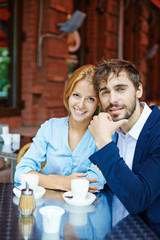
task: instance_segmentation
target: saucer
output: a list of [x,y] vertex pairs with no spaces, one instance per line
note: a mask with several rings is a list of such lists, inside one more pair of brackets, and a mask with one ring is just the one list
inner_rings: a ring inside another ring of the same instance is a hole
[[69,204],[65,202],[63,206],[65,210],[66,210],[71,213],[87,213],[92,212],[95,210],[95,206],[96,205],[92,204],[85,206],[76,206],[78,205],[74,206]]
[[96,197],[94,194],[88,192],[87,195],[86,199],[82,201],[77,201],[73,198],[67,198],[64,196],[72,196],[72,191],[67,192],[63,193],[63,198],[65,202],[71,205],[76,206],[87,206],[91,204],[95,201]]
[[[46,191],[46,189],[40,186],[39,185],[35,191],[34,190],[34,195],[35,199],[41,198],[45,193]],[[20,198],[21,194],[21,191],[14,187],[13,189],[13,193],[17,196],[16,197]],[[22,189],[22,186],[18,186],[19,189]]]

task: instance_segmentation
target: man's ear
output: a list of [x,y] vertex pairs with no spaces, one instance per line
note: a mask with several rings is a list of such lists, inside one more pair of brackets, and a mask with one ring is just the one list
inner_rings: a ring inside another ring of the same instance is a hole
[[136,91],[136,95],[139,100],[142,96],[143,94],[143,87],[141,83],[140,82],[139,86]]

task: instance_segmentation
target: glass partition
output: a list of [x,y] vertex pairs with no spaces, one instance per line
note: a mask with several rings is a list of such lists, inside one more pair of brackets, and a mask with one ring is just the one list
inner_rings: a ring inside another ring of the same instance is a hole
[[13,0],[5,1],[0,0],[0,118],[3,117],[18,115],[20,114],[21,100],[21,92],[20,83],[21,85],[20,76],[20,68],[21,70],[20,62],[21,40],[21,34],[22,12],[22,0]]

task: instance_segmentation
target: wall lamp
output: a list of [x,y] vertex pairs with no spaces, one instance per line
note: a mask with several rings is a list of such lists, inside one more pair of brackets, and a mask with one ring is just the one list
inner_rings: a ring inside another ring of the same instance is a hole
[[65,34],[66,33],[72,33],[80,27],[82,23],[86,16],[86,14],[78,10],[75,11],[69,20],[68,20],[64,23],[57,23],[57,26],[60,27],[60,31],[63,32],[62,34],[46,33],[42,35],[41,36],[42,20],[42,13],[41,15],[42,10],[42,6],[41,5],[40,12],[39,30],[38,42],[37,60],[37,64],[40,68],[42,65],[42,45],[44,38],[48,37],[53,38],[62,38]]

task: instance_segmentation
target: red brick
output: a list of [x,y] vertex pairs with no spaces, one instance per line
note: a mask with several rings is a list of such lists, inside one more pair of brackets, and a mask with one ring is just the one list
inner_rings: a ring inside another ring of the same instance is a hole
[[117,18],[113,16],[107,15],[107,22],[106,20],[107,24],[107,29],[105,30],[115,33],[117,33],[117,27],[118,29],[117,24]]
[[67,58],[68,56],[68,46],[66,42],[67,40],[66,38],[60,39],[58,39],[53,36],[54,37],[49,37],[43,40],[45,41],[43,47],[43,54],[44,52],[44,48],[45,50],[45,55],[50,56],[48,57],[63,58]]
[[147,63],[145,61],[141,61],[139,67],[141,72],[146,73],[147,71],[147,67],[148,69]]
[[146,22],[146,18],[145,20],[142,16],[140,19],[141,23],[141,31],[145,32],[143,33],[148,33],[149,31],[149,25],[147,21]]
[[31,92],[34,94],[42,94],[44,86],[40,85],[37,84],[37,85],[32,86]]
[[50,2],[50,7],[54,8],[59,11],[66,12],[70,12],[70,6],[72,2],[70,1],[62,0],[58,1],[52,0]]
[[57,82],[62,82],[66,81],[66,77],[62,76],[58,76],[58,75],[53,76],[49,75],[51,76],[47,76],[47,80]]
[[48,109],[48,118],[55,117],[63,117],[68,115],[68,114],[65,109],[64,107],[57,107],[59,108]]
[[21,126],[21,118],[19,117],[13,117],[8,119],[9,126],[10,128],[14,127],[18,127]]
[[65,60],[57,59],[50,59],[49,63],[46,65],[45,63],[45,75],[48,80],[48,78],[50,79],[51,77],[56,75],[57,76],[62,76],[64,77],[65,75],[67,80],[68,72],[68,66]]
[[146,34],[142,32],[140,32],[139,35],[140,35],[139,44],[141,44],[145,46],[148,46],[148,38],[147,34]]
[[108,12],[113,14],[117,16],[118,14],[118,1],[114,0],[110,1],[106,1],[108,2],[107,11]]
[[108,32],[107,36],[109,37],[106,37],[106,47],[110,49],[115,50],[117,49],[117,36],[113,34],[109,34]]
[[139,49],[139,56],[141,60],[144,59],[145,59],[145,54],[146,54],[148,50],[147,50],[146,46],[142,46],[142,44]]
[[104,52],[104,58],[106,59],[110,59],[118,57],[117,56],[117,51],[112,50],[108,49],[107,48]]
[[150,9],[146,6],[148,5],[143,4],[143,1],[141,4],[142,9],[141,7],[141,15],[147,19],[149,18],[150,14]]
[[64,105],[62,101],[61,102],[59,101],[48,101],[47,104],[47,108],[58,107],[62,107]]
[[61,14],[51,9],[48,9],[47,15],[50,16],[46,18],[45,21],[45,33],[49,32],[50,33],[60,33],[59,28],[57,25],[59,23],[63,23],[67,21],[67,16],[63,14]]

